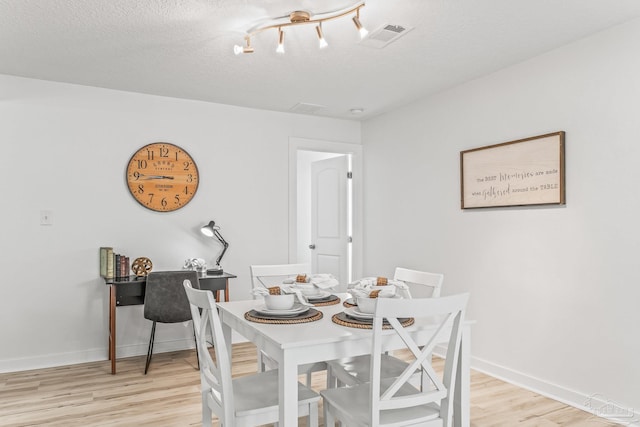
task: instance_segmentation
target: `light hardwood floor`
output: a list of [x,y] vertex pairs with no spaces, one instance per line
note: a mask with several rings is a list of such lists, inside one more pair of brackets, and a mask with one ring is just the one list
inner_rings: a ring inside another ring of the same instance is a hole
[[[195,351],[182,351],[154,355],[148,375],[143,374],[145,357],[136,357],[117,360],[118,375],[110,375],[110,362],[96,362],[70,366],[4,374],[0,374],[0,427],[27,426],[200,426],[201,414],[199,375],[196,369]],[[597,427],[614,425],[584,412],[477,372],[472,371],[471,409],[472,427],[501,426],[574,426]],[[256,353],[253,344],[234,344],[233,363],[235,377],[256,371]],[[325,376],[321,373],[315,373],[312,386],[318,390],[324,387]]]

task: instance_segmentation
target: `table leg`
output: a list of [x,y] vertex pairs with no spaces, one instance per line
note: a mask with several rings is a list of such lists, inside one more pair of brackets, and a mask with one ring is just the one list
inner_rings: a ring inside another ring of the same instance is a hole
[[116,288],[114,285],[110,285],[109,306],[109,344],[108,349],[109,355],[109,359],[111,362],[111,373],[115,375],[116,373]]
[[286,352],[278,363],[279,379],[279,415],[280,425],[284,427],[293,427],[298,425],[298,380],[297,376],[298,372],[298,367],[296,362],[288,358]]
[[457,368],[457,372],[454,396],[454,418],[453,423],[455,427],[470,427],[470,326],[464,326],[462,332],[461,345]]
[[222,329],[223,335],[227,349],[228,354],[230,363],[232,360],[232,330],[230,326],[223,322],[221,322]]

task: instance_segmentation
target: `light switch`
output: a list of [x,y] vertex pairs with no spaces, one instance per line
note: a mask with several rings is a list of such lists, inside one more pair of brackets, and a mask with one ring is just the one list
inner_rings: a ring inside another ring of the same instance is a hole
[[53,225],[53,215],[52,211],[48,210],[44,210],[40,211],[40,224],[43,225]]

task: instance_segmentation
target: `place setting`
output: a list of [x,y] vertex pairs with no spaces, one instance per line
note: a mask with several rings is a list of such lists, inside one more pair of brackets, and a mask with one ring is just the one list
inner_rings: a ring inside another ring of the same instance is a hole
[[[372,329],[375,308],[377,299],[384,298],[411,299],[408,287],[405,283],[395,280],[389,280],[383,277],[377,277],[375,278],[365,278],[351,284],[347,291],[351,296],[343,302],[344,310],[332,316],[332,321],[339,325],[364,329]],[[409,317],[407,318],[397,318],[403,327],[409,326],[413,324],[415,319]],[[392,327],[385,319],[383,322],[383,329],[388,329]]]
[[336,295],[332,293],[333,288],[340,283],[330,274],[315,274],[310,276],[305,274],[300,274],[294,279],[287,279],[282,282],[286,290],[293,292],[298,292],[311,304],[317,307],[335,305],[341,302],[340,298]]
[[322,319],[323,315],[321,311],[315,309],[312,304],[305,299],[300,292],[286,293],[278,286],[266,288],[255,288],[252,294],[261,296],[265,299],[263,304],[245,313],[245,319],[253,322],[273,324],[293,324],[311,322]]

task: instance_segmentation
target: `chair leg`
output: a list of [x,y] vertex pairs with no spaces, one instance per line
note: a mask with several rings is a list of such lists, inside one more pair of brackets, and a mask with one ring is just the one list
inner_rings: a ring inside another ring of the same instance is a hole
[[199,356],[197,340],[196,336],[195,325],[194,326],[194,330],[193,328],[194,336],[195,347],[196,353],[197,363],[197,367],[198,371],[200,369],[199,360]]
[[153,321],[150,338],[147,356],[146,361],[144,374],[146,375],[151,361],[153,349],[154,339],[155,337],[156,321]]
[[312,427],[318,427],[318,404],[317,402],[313,402],[309,404],[309,414],[307,420],[307,426]]

